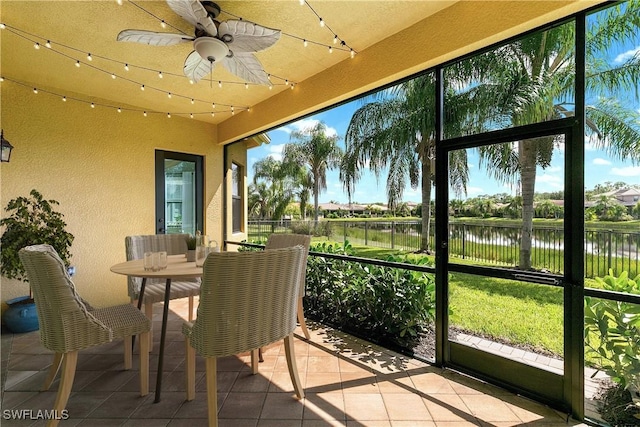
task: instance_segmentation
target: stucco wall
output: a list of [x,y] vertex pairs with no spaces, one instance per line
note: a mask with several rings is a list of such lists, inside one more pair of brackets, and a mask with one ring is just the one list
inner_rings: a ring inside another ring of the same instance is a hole
[[[227,191],[227,211],[229,214],[226,220],[227,239],[231,241],[241,242],[247,239],[247,218],[246,214],[247,206],[247,171],[247,147],[245,141],[240,141],[227,146],[227,175],[226,179]],[[243,197],[244,215],[242,221],[242,232],[233,232],[232,215],[231,217],[232,207],[232,197],[231,199],[233,179],[231,171],[232,163],[234,163],[242,168],[243,173],[241,187]],[[233,251],[238,251],[239,245],[228,245],[226,250]]]
[[[206,233],[218,241],[222,241],[222,191],[223,147],[216,144],[216,126],[185,118],[150,115],[146,118],[139,112],[122,112],[102,107],[90,108],[89,104],[71,101],[63,102],[60,97],[45,93],[34,94],[31,89],[5,81],[1,85],[0,123],[6,138],[15,146],[10,162],[0,165],[0,204],[3,210],[9,200],[29,193],[35,187],[45,198],[59,200],[58,210],[64,214],[69,230],[75,237],[72,248],[72,262],[77,271],[74,280],[82,296],[97,307],[128,301],[125,278],[109,271],[110,266],[125,260],[124,238],[128,234],[154,234],[155,200],[154,149],[161,149],[205,156],[205,189]],[[1,277],[2,300],[29,293],[27,284]]]

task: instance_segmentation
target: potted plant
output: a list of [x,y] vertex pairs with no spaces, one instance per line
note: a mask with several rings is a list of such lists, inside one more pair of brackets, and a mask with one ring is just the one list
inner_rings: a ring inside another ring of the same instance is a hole
[[[5,227],[0,240],[0,274],[7,278],[27,282],[26,273],[18,255],[19,250],[27,246],[37,244],[49,244],[57,251],[60,257],[68,268],[71,255],[70,249],[74,236],[65,230],[66,224],[63,219],[63,214],[54,210],[53,206],[60,204],[54,200],[45,200],[37,190],[32,189],[28,197],[19,197],[9,201],[4,210],[10,215],[0,220],[0,226]],[[3,314],[3,319],[8,328],[14,332],[26,332],[38,329],[37,315],[31,294],[6,301],[10,308]]]
[[186,255],[185,253],[188,262],[192,262],[195,261],[195,252],[197,244],[197,237],[193,235],[190,235],[186,237],[185,238],[187,245],[187,250]]

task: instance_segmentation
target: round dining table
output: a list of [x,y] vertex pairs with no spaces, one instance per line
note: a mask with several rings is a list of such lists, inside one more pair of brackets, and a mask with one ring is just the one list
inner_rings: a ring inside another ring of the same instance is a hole
[[141,308],[147,279],[161,279],[165,280],[165,288],[163,314],[161,336],[155,394],[155,403],[160,401],[163,371],[164,353],[170,296],[171,280],[190,279],[202,277],[203,268],[196,266],[196,262],[188,262],[185,255],[169,255],[167,258],[167,267],[160,270],[146,270],[142,259],[127,261],[114,265],[109,269],[114,273],[129,276],[142,278],[142,283],[139,294],[138,303],[138,308]]

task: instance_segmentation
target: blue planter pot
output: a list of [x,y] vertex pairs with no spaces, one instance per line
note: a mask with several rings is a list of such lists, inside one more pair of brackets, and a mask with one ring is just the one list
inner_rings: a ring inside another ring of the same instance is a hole
[[3,321],[9,330],[14,333],[21,333],[34,331],[39,329],[39,325],[35,303],[33,301],[25,303],[24,301],[29,300],[30,296],[22,296],[6,301],[9,307],[3,315]]

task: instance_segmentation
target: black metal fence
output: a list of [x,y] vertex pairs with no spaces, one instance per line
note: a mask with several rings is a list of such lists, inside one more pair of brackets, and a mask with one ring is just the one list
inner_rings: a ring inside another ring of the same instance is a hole
[[[460,222],[451,222],[449,226],[449,254],[451,262],[461,259],[471,260],[503,266],[517,266],[520,254],[520,226],[471,224]],[[623,232],[610,230],[588,229],[585,232],[585,277],[603,277],[610,269],[617,275],[626,270],[632,278],[640,273],[640,232]],[[329,227],[325,226],[319,228],[333,240],[341,242],[347,240],[353,244],[389,249],[412,251],[420,250],[422,234],[421,221],[410,221],[331,221]],[[538,227],[534,226],[532,239],[531,262],[533,268],[561,274],[564,270],[564,240],[563,229],[558,227]],[[313,222],[283,221],[249,221],[249,240],[265,240],[270,233],[287,232],[306,232],[315,228]],[[432,225],[429,246],[433,248],[434,230]]]

